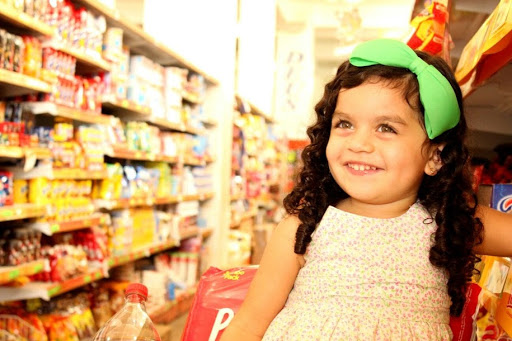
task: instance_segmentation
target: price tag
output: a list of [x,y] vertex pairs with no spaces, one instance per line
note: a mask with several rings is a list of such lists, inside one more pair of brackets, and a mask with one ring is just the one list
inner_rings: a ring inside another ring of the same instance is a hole
[[7,218],[13,216],[14,216],[14,210],[12,209],[3,209],[5,210],[1,210],[0,213],[1,216]]
[[54,296],[59,293],[61,289],[61,285],[59,284],[53,287],[48,290],[48,296],[50,296],[50,297]]
[[43,269],[43,265],[42,263],[38,263],[34,266],[33,271],[34,273],[38,273],[42,271]]
[[10,271],[8,275],[8,279],[11,280],[12,280],[20,276],[20,271],[19,269],[15,269],[11,271]]
[[60,229],[60,225],[58,224],[52,224],[50,227],[50,231],[53,233],[55,233],[59,231]]

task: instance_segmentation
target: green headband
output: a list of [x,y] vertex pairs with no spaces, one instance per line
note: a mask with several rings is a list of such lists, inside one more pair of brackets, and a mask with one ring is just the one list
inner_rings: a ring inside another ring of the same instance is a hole
[[353,51],[349,61],[354,66],[361,67],[379,64],[387,66],[399,67],[408,69],[416,75],[419,83],[419,92],[420,100],[425,110],[425,126],[429,138],[433,139],[448,130],[453,128],[458,124],[460,117],[460,110],[456,96],[452,87],[446,78],[433,66],[427,63],[419,57],[416,54],[410,47],[400,41],[389,39],[378,39],[365,42],[358,45]]

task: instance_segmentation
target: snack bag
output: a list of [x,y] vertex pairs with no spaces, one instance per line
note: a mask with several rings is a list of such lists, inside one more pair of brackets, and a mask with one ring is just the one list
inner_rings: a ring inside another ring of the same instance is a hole
[[411,21],[411,26],[413,31],[406,44],[413,49],[415,49],[428,52],[434,55],[440,54],[442,52],[445,35],[445,26],[448,21],[447,0],[436,0],[438,1],[433,1],[420,13]]
[[473,335],[476,330],[476,323],[477,307],[479,300],[479,296],[482,290],[480,286],[475,283],[471,283],[468,287],[466,293],[466,301],[460,316],[456,317],[451,316],[450,321],[450,325],[453,335],[453,341],[459,341],[472,340]]
[[242,267],[234,268],[224,271],[214,267],[210,267],[201,277],[195,297],[187,319],[186,325],[182,337],[181,341],[210,341],[219,340],[222,333],[229,324],[245,298],[250,284],[258,268],[257,266]]

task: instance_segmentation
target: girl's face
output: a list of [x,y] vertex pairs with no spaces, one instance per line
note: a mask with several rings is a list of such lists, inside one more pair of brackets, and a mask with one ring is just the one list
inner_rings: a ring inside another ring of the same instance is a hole
[[373,205],[393,204],[399,202],[412,204],[416,199],[418,190],[425,172],[430,171],[427,165],[433,148],[424,142],[429,141],[420,121],[420,114],[413,110],[405,100],[400,88],[394,89],[380,82],[367,82],[357,87],[340,91],[332,121],[330,136],[326,150],[326,155],[331,173],[339,186],[348,194],[352,201]]

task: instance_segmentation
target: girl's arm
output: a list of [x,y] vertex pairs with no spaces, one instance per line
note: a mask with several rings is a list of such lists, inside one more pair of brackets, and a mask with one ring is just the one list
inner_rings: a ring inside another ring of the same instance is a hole
[[241,307],[221,337],[221,341],[244,341],[261,340],[270,323],[283,307],[293,286],[299,270],[303,263],[303,256],[294,253],[295,234],[300,221],[295,216],[288,216],[275,229],[264,251],[259,268],[252,282],[247,295]]
[[476,251],[478,254],[499,256],[512,257],[512,214],[503,213],[491,208],[478,205],[477,209],[476,216],[481,219],[484,227],[483,239],[483,243],[476,247]]

